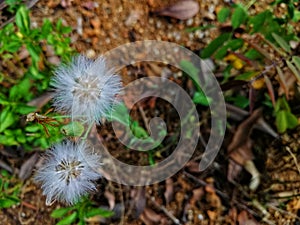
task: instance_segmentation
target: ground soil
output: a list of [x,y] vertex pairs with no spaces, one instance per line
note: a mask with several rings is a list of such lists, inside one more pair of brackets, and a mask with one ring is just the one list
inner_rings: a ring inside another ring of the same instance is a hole
[[[215,162],[205,172],[197,172],[197,166],[203,152],[203,145],[199,144],[190,162],[178,173],[165,181],[145,187],[135,187],[123,186],[102,178],[98,183],[98,192],[90,197],[98,206],[107,207],[114,205],[115,215],[113,219],[104,221],[97,216],[89,220],[87,224],[148,224],[243,224],[247,225],[256,224],[300,224],[300,202],[299,193],[300,183],[299,168],[297,162],[299,158],[297,153],[300,145],[300,129],[287,133],[280,139],[275,139],[259,131],[253,131],[252,136],[256,143],[253,147],[254,161],[261,175],[261,181],[257,190],[251,191],[249,187],[251,176],[244,169],[236,182],[229,182],[227,176],[229,160],[225,149],[231,141],[232,132],[239,123],[231,122],[232,127],[227,132],[223,146]],[[93,1],[67,0],[40,0],[34,6],[31,13],[33,24],[40,24],[45,17],[54,22],[61,18],[64,24],[72,27],[72,46],[80,53],[94,57],[118,46],[129,42],[147,40],[159,40],[177,43],[197,53],[219,33],[219,29],[199,30],[192,32],[186,32],[189,28],[212,25],[216,22],[216,11],[223,5],[228,5],[225,1],[217,0],[198,1],[200,6],[200,12],[193,18],[183,21],[167,17],[156,16],[151,12],[175,2],[175,0],[156,1],[152,0],[97,0]],[[50,217],[51,211],[55,208],[62,207],[58,202],[49,207],[45,205],[45,199],[40,188],[34,184],[31,178],[23,183],[20,205],[0,211],[0,218],[1,224],[9,225],[24,224],[49,225],[54,224],[58,221]],[[145,119],[158,115],[171,122],[168,126],[169,133],[168,140],[163,144],[169,148],[153,156],[157,162],[170,155],[175,144],[178,126],[178,115],[174,113],[171,105],[159,100],[149,99],[138,104],[131,116],[146,128]],[[163,70],[172,73],[171,79],[179,84],[188,92],[192,93],[194,89],[190,81],[178,70],[167,65],[156,63],[142,63],[137,65],[129,66],[121,71],[122,79],[127,83],[138,78],[151,75],[160,76]],[[113,132],[110,124],[106,124],[98,128],[98,132],[113,156],[126,163],[137,165],[146,165],[150,163],[147,154],[128,150],[119,142]],[[209,111],[205,108],[198,108],[204,140],[208,137],[210,123],[205,118],[209,118]],[[258,2],[251,10],[262,11],[268,4]],[[29,158],[32,154],[28,154],[25,158]]]

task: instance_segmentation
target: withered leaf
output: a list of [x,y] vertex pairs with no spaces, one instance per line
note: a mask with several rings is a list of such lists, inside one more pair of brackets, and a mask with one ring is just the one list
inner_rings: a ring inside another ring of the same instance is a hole
[[227,148],[230,159],[228,169],[227,177],[229,181],[233,181],[238,175],[245,164],[253,159],[252,146],[252,142],[250,138],[250,135],[253,127],[256,121],[260,118],[262,111],[262,109],[256,109],[251,115],[251,116],[242,122],[237,129],[237,130],[233,137],[232,141]]
[[133,199],[132,203],[131,201],[132,206],[134,209],[134,217],[137,218],[141,215],[145,208],[146,204],[145,188],[141,187],[139,187],[139,188],[131,190],[131,196]]
[[174,197],[174,183],[172,179],[170,178],[169,177],[166,181],[166,189],[164,193],[164,196],[167,204],[171,202]]
[[157,10],[153,12],[155,15],[166,16],[182,20],[185,20],[191,18],[196,15],[199,11],[199,6],[198,2],[191,0],[181,0],[174,4],[161,9]]
[[39,157],[38,158],[38,153],[34,153],[30,158],[23,163],[20,169],[19,174],[19,178],[22,180],[26,180],[29,176],[30,178],[30,176],[32,172],[34,167],[35,167],[36,163],[37,162]]
[[159,214],[156,213],[156,212],[149,208],[145,208],[144,212],[143,213],[140,217],[140,218],[144,223],[148,225],[157,224],[161,221],[163,217]]
[[275,108],[276,101],[275,98],[274,89],[272,84],[271,81],[268,76],[264,75],[264,80],[267,87],[268,91],[270,97],[274,108]]
[[250,117],[243,121],[238,127],[236,132],[233,137],[233,139],[229,146],[228,147],[228,152],[230,153],[239,147],[240,147],[246,144],[250,136],[251,132],[251,131],[255,123],[259,118],[261,116],[262,110],[261,108],[254,111],[253,112]]

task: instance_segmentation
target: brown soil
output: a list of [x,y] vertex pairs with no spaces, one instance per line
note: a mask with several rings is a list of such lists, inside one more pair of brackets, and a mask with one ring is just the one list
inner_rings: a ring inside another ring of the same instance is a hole
[[[99,181],[99,192],[92,195],[92,200],[102,207],[107,207],[111,204],[115,206],[115,218],[104,222],[97,217],[91,218],[87,224],[150,224],[177,224],[193,225],[200,224],[300,224],[300,203],[299,192],[300,182],[299,169],[296,165],[299,158],[297,154],[300,144],[299,129],[290,134],[285,134],[282,140],[275,140],[264,134],[255,131],[252,136],[258,137],[254,152],[255,157],[254,161],[262,176],[261,186],[254,192],[249,189],[250,175],[243,170],[239,179],[234,184],[227,181],[228,157],[224,149],[230,142],[231,135],[229,130],[224,145],[215,162],[205,171],[201,173],[197,172],[197,166],[204,148],[199,144],[192,159],[185,168],[172,177],[163,182],[145,187],[133,187],[123,186],[103,179]],[[185,21],[164,17],[155,16],[150,12],[175,2],[175,0],[156,1],[152,0],[97,0],[93,1],[67,0],[41,0],[32,9],[32,20],[39,25],[44,17],[56,22],[61,17],[64,24],[73,28],[71,36],[73,47],[79,52],[94,57],[120,45],[134,41],[149,40],[159,40],[177,43],[197,53],[219,33],[218,29],[200,30],[192,33],[185,30],[189,28],[214,24],[216,10],[226,3],[220,0],[198,1],[200,5],[200,12],[193,18]],[[29,178],[22,187],[21,203],[14,207],[0,211],[1,224],[9,225],[24,224],[54,224],[58,221],[50,217],[51,210],[62,206],[56,203],[50,207],[45,206],[45,198],[42,194],[40,189]],[[169,66],[156,63],[143,63],[122,69],[122,75],[125,83],[140,77],[152,75],[158,76],[165,68],[174,74],[171,79],[178,83],[188,91],[193,91],[190,81],[182,76],[181,72]],[[172,121],[169,128],[169,140],[175,134],[178,127],[178,117],[172,110],[171,106],[162,101],[156,101],[156,108],[149,107],[151,100],[140,103],[132,113],[132,117],[140,122],[145,128],[145,118],[151,118],[159,113],[167,121]],[[124,148],[117,140],[110,125],[107,124],[99,128],[99,133],[114,156],[124,162],[136,165],[147,165],[149,161],[146,153],[137,154]],[[170,155],[174,140],[164,144],[170,148],[153,156],[157,162]],[[209,124],[206,120],[202,119],[204,139],[208,136]],[[199,109],[202,118],[209,116],[209,111],[205,109]],[[258,3],[254,9],[260,11],[265,5]],[[143,201],[147,201],[145,208],[141,207]]]

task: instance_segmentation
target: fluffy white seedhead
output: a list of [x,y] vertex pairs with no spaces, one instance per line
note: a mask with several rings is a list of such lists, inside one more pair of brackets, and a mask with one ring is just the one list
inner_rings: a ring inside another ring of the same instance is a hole
[[84,118],[84,121],[90,123],[95,122],[99,125],[100,119],[108,113],[112,109],[112,105],[116,97],[116,95],[120,93],[122,85],[120,76],[116,74],[111,70],[108,70],[106,66],[105,60],[102,56],[95,60],[90,59],[81,55],[80,56],[74,57],[70,65],[60,65],[55,71],[55,75],[52,81],[52,85],[54,88],[53,104],[58,111],[63,111],[75,117],[79,117]]
[[80,198],[82,196],[96,189],[94,181],[100,178],[101,176],[98,171],[101,165],[98,155],[94,154],[85,142],[74,143],[70,141],[66,141],[56,145],[49,150],[46,156],[45,162],[41,168],[36,172],[35,181],[40,183],[43,190],[43,194],[46,195],[46,204],[50,205],[57,200],[65,203],[71,205],[77,202]]

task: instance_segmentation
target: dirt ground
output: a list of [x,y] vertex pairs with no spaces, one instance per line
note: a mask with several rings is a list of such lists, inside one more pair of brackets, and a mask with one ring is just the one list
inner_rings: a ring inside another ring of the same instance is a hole
[[[251,182],[251,176],[244,168],[239,177],[233,182],[228,182],[228,170],[229,160],[226,149],[230,142],[234,132],[239,123],[235,121],[230,121],[232,126],[226,133],[224,144],[215,161],[205,172],[198,172],[197,167],[204,149],[200,142],[190,162],[177,174],[163,182],[145,187],[132,187],[120,185],[103,179],[98,182],[98,192],[90,197],[101,207],[113,207],[116,215],[110,220],[102,220],[96,217],[90,219],[87,224],[123,224],[127,225],[176,224],[194,225],[199,224],[238,224],[242,225],[263,224],[300,224],[300,199],[299,195],[300,181],[300,169],[298,165],[299,156],[298,151],[300,144],[300,129],[284,134],[280,139],[276,139],[260,131],[254,130],[250,136],[255,142],[253,148],[254,162],[260,174],[261,179],[258,188],[253,192],[249,186]],[[157,1],[153,0],[97,0],[91,1],[69,0],[39,0],[32,9],[32,18],[33,24],[40,24],[45,17],[55,22],[62,17],[64,25],[71,26],[73,30],[71,36],[73,47],[79,52],[94,57],[120,45],[131,42],[146,40],[159,40],[177,43],[197,53],[218,34],[219,29],[199,30],[192,32],[186,32],[190,28],[211,25],[216,21],[216,11],[228,3],[220,0],[198,0],[200,7],[199,13],[195,17],[183,21],[172,18],[154,15],[154,11],[177,1],[174,0]],[[46,225],[58,222],[49,216],[52,210],[61,206],[57,202],[50,207],[45,205],[45,198],[42,194],[40,188],[34,184],[31,178],[23,182],[21,203],[13,208],[5,209],[0,212],[0,223],[7,225],[27,224]],[[189,80],[179,71],[169,66],[156,63],[143,63],[124,68],[121,73],[125,83],[140,77],[153,75],[159,77],[164,70],[172,73],[171,79],[179,84],[189,92],[193,92],[193,88]],[[172,122],[169,126],[169,138],[176,134],[178,126],[178,116],[172,112],[172,107],[164,101],[154,101],[155,108],[151,107],[151,99],[141,103],[132,113],[133,118],[144,124],[145,118],[150,118],[159,113],[163,118]],[[99,134],[104,140],[112,155],[122,161],[133,164],[148,164],[145,153],[135,153],[122,146],[114,135],[110,123],[99,128]],[[204,141],[209,136],[209,123],[205,118],[210,115],[207,109],[199,107]],[[171,154],[174,144],[165,143],[170,147],[159,156],[155,155],[157,161]],[[268,4],[265,0],[265,5],[259,2],[251,10],[260,11]],[[19,160],[17,164],[29,158],[32,154],[25,154],[25,159]]]

